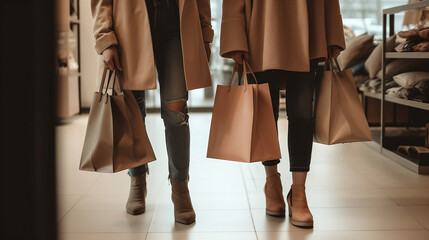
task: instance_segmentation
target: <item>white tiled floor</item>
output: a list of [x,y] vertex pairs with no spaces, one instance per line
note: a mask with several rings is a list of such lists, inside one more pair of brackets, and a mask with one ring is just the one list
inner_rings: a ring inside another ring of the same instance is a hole
[[[114,174],[102,174],[78,171],[78,167],[87,120],[85,115],[74,118],[70,123],[57,127],[58,216],[59,232],[61,240],[111,240],[115,239],[181,240],[194,239],[251,240],[256,239],[271,240],[275,239],[314,240],[356,239],[379,240],[429,240],[429,176],[416,174],[390,161],[365,145],[360,143],[329,146],[314,144],[311,171],[308,178],[308,191],[309,203],[315,218],[315,227],[311,230],[300,229],[290,225],[288,218],[282,219],[265,216],[265,201],[263,192],[264,178],[264,169],[259,163],[248,164],[209,159],[205,159],[210,122],[210,114],[192,113],[190,119],[192,140],[191,145],[191,173],[190,190],[197,216],[196,224],[188,226],[175,223],[173,219],[173,208],[170,198],[170,187],[167,181],[167,165],[163,124],[158,114],[149,114],[147,118],[148,133],[154,147],[158,160],[150,165],[150,173],[148,180],[147,212],[139,216],[131,216],[125,212],[125,203],[128,196],[129,178],[125,172]],[[287,156],[286,139],[287,121],[283,116],[279,123],[280,138],[283,156]],[[279,166],[286,195],[291,179],[286,158]]]

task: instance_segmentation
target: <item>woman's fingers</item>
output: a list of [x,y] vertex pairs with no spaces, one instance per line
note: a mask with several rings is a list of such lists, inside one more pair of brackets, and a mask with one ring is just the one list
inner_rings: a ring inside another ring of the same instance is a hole
[[113,58],[114,58],[115,65],[117,70],[121,71],[123,70],[119,60],[119,57],[117,51],[115,51],[115,54]]
[[105,63],[108,68],[112,71],[117,70],[122,71],[122,67],[119,60],[119,56],[117,50],[115,46],[112,46],[108,48],[102,53],[104,63]]
[[113,61],[109,60],[104,60],[105,65],[106,65],[109,70],[114,71],[114,66]]
[[237,51],[232,54],[232,59],[238,64],[243,64],[243,59],[246,60],[250,59],[249,58],[249,54],[247,52],[241,51]]

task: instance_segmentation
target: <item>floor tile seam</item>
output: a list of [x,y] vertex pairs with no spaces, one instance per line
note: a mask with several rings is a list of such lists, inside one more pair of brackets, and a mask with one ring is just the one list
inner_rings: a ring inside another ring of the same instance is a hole
[[158,234],[162,233],[163,234],[167,233],[171,234],[178,233],[185,233],[190,234],[197,233],[201,234],[202,233],[206,234],[207,233],[252,233],[256,234],[257,233],[255,229],[255,231],[242,231],[228,230],[216,231],[210,230],[206,231],[202,230],[182,229],[184,230],[179,230],[174,232],[168,231],[149,231],[146,233],[151,234]]
[[[364,206],[352,207],[318,207],[314,207],[310,205],[309,204],[310,209],[368,209],[385,208],[389,208],[402,207],[397,205],[393,205],[387,206],[389,205],[380,206],[376,206],[368,207]],[[250,209],[253,210],[261,210],[266,208],[258,207],[254,207]]]
[[419,225],[424,229],[429,230],[429,225],[427,228],[422,222],[421,224],[420,220],[415,217],[404,208],[408,206],[399,206],[405,213],[406,215],[415,221]]
[[[184,233],[188,234],[197,233],[199,234],[201,233],[208,234],[206,233],[220,234],[224,233],[224,232],[216,231],[210,230],[212,231],[199,231],[183,232],[169,232],[167,233],[171,233],[186,234]],[[226,232],[231,233],[254,233],[254,231],[226,231]],[[148,232],[150,234],[165,233],[167,232]]]
[[164,179],[162,186],[158,191],[157,197],[156,204],[155,208],[150,221],[149,223],[148,230],[147,228],[148,233],[150,232],[152,225],[154,221],[155,216],[158,210],[159,202],[160,202],[159,199],[162,195],[163,191],[164,186],[165,188],[165,182],[168,187],[170,185],[168,180]]
[[95,184],[102,176],[103,175],[98,174],[100,173],[94,172],[93,173],[98,175],[95,179],[90,185],[90,187],[89,185],[85,191],[84,191],[82,195],[86,195]]
[[139,234],[142,233],[146,233],[146,235],[150,232],[146,231],[85,231],[81,232],[73,231],[58,231],[58,235],[61,235],[65,233],[67,234],[71,233],[74,234],[118,234],[135,233]]
[[418,189],[423,189],[421,188],[429,190],[429,185],[427,186],[416,186],[412,187],[408,186],[389,187],[385,186],[383,187],[379,187],[376,189],[381,190],[386,190],[386,191],[390,190],[399,189],[407,190]]
[[[58,225],[62,222],[65,217],[76,205],[79,201],[83,198],[84,194],[81,194],[72,206],[73,207],[69,208],[67,212],[59,219],[57,219],[57,225]],[[56,203],[57,207],[56,206],[57,210],[56,210],[58,213],[58,202]]]
[[246,196],[248,207],[249,212],[251,217],[252,223],[252,224],[256,238],[256,240],[260,239],[259,238],[256,231],[256,226],[255,221],[251,208],[250,200],[247,189],[247,184],[244,178],[245,178],[244,175],[243,170],[241,165],[240,167],[240,171],[246,191]]
[[[314,232],[420,232],[425,233],[425,232],[429,233],[429,230],[425,229],[411,230],[407,229],[391,230],[370,230],[372,229],[366,230],[330,230],[318,229],[314,230],[314,229],[309,231]],[[261,233],[259,232],[266,233],[281,233],[300,232],[306,232],[310,230],[304,229],[302,230],[282,231],[257,231],[257,233]]]

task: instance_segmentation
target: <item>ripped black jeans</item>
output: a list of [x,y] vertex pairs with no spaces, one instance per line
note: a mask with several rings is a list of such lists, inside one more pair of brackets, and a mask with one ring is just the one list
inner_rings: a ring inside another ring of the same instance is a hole
[[[180,31],[179,9],[173,0],[169,5],[161,4],[155,8],[153,4],[153,0],[147,0],[148,10],[151,26],[155,64],[157,68],[161,102],[161,116],[164,122],[165,128],[165,134],[170,176],[179,181],[187,180],[189,176],[190,148],[190,138],[188,118],[188,110],[186,104],[184,109],[178,112],[171,111],[165,106],[169,103],[188,100],[188,93],[186,87],[181,44]],[[139,105],[143,118],[146,116],[145,109],[145,91],[132,91]],[[139,167],[128,170],[131,176],[139,176],[147,172],[148,168],[146,164]]]
[[[269,70],[262,72],[256,72],[255,75],[259,83],[269,83],[271,97],[276,125],[279,117],[279,98],[280,82],[286,81],[286,108],[288,120],[288,143],[290,171],[295,172],[309,172],[313,142],[313,103],[316,78],[317,61],[311,60],[310,64],[311,68],[309,72],[296,72],[280,70]],[[280,160],[276,159],[262,162],[264,166],[273,166],[279,164]],[[249,83],[256,83],[250,73],[249,76]]]

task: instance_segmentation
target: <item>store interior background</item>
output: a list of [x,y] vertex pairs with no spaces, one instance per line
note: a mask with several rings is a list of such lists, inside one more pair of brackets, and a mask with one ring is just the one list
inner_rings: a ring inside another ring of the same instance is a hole
[[[99,56],[95,53],[90,0],[71,0],[79,14],[70,18],[72,31],[61,37],[57,45],[65,44],[70,48],[76,65],[60,68],[57,102],[56,151],[57,176],[58,228],[60,239],[231,239],[372,239],[408,239],[418,240],[429,239],[429,175],[416,173],[380,154],[376,144],[348,144],[332,146],[314,145],[314,164],[308,182],[310,207],[314,207],[316,225],[314,230],[303,232],[291,226],[289,222],[264,216],[264,200],[263,191],[264,177],[263,168],[257,164],[242,164],[205,158],[210,120],[216,85],[228,83],[231,72],[233,61],[219,57],[219,43],[222,12],[222,0],[211,0],[212,25],[216,35],[211,46],[212,53],[210,68],[213,80],[213,87],[191,91],[189,95],[190,121],[192,138],[191,175],[190,188],[197,214],[197,223],[191,227],[175,224],[172,220],[172,205],[169,198],[170,188],[167,179],[167,165],[162,121],[159,114],[159,90],[146,91],[146,100],[148,115],[146,122],[148,133],[154,147],[158,160],[150,165],[150,174],[148,178],[148,212],[136,217],[125,214],[124,207],[129,188],[129,176],[124,172],[113,174],[103,174],[79,171],[78,167],[89,110],[99,75],[100,63]],[[365,33],[374,34],[374,41],[379,43],[382,39],[382,9],[409,3],[407,0],[340,0],[344,25],[353,29],[355,36]],[[291,180],[286,157],[280,167],[286,195]],[[287,123],[284,98],[282,98],[279,128],[280,132],[287,132]],[[370,125],[376,129],[379,123],[380,109],[376,108],[368,111],[375,117]],[[395,14],[395,32],[401,31],[404,13]],[[287,155],[285,134],[280,137],[283,156]],[[66,14],[71,10],[67,9],[56,10]],[[65,71],[63,76],[65,81],[61,82],[61,71]],[[378,137],[381,133],[375,131],[373,136]]]
[[[90,1],[79,1],[80,26],[81,64],[81,108],[86,110],[90,107],[93,93],[96,88],[96,81],[98,74],[98,56],[94,49],[95,42],[92,31],[92,18],[90,8]],[[381,40],[382,30],[382,19],[381,15],[382,9],[407,3],[407,0],[340,0],[341,12],[342,10],[344,25],[351,27],[357,36],[365,32],[376,35],[376,40]],[[214,41],[211,45],[212,53],[210,64],[210,68],[212,73],[214,86],[217,84],[225,84],[229,78],[229,76],[232,66],[232,61],[219,57],[220,29],[222,13],[222,0],[211,0],[212,20],[212,25],[215,32],[215,36]],[[213,105],[214,91],[214,87],[210,88],[192,91],[189,96],[189,108],[202,108],[209,111]],[[160,107],[159,96],[159,90],[147,91],[146,100],[148,109],[155,109]],[[395,18],[397,30],[401,29],[403,12]],[[75,58],[77,59],[77,52],[74,50]],[[74,46],[73,49],[78,49]]]

